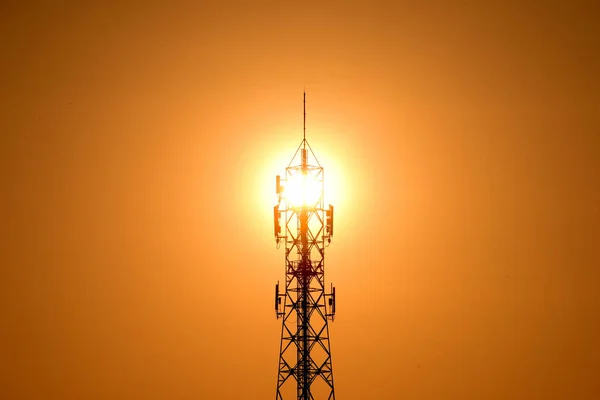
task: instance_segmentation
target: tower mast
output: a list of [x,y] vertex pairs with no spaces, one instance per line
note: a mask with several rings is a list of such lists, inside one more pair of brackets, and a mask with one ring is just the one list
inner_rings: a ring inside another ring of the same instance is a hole
[[303,139],[286,171],[285,178],[276,177],[276,188],[278,203],[274,208],[275,236],[277,244],[285,243],[285,293],[279,293],[279,283],[275,289],[275,309],[277,317],[282,319],[282,327],[276,400],[293,399],[300,400],[335,399],[328,322],[333,320],[335,313],[335,288],[326,294],[324,274],[325,246],[330,243],[333,235],[333,206],[324,209],[324,172],[306,139],[306,95],[304,91],[304,122]]

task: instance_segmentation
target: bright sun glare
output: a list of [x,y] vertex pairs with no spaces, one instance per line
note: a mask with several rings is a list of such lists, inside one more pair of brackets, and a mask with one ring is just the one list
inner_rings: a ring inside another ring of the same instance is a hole
[[322,192],[322,182],[311,174],[310,172],[304,173],[296,170],[293,174],[289,175],[284,188],[284,195],[287,201],[291,203],[292,206],[313,206],[317,204],[321,198]]
[[[275,186],[275,175],[282,175],[281,184],[284,188],[283,196],[291,207],[301,207],[304,202],[316,204],[322,196],[324,206],[331,204],[335,206],[338,220],[338,232],[342,232],[350,199],[357,196],[351,196],[353,185],[347,178],[350,174],[348,165],[344,163],[344,154],[338,151],[329,141],[315,142],[315,147],[318,151],[319,161],[324,168],[321,177],[315,181],[311,178],[301,178],[299,169],[292,171],[297,175],[292,179],[285,180],[285,166],[290,164],[290,152],[293,148],[288,141],[282,140],[273,144],[266,141],[260,143],[267,151],[255,161],[252,168],[244,168],[241,174],[241,181],[246,191],[252,199],[251,203],[243,203],[247,213],[258,225],[269,220],[269,230],[272,217],[272,208],[265,205],[275,205],[279,202]],[[285,126],[277,131],[288,131],[293,128]],[[262,151],[259,146],[256,151]],[[302,191],[305,186],[307,191]]]

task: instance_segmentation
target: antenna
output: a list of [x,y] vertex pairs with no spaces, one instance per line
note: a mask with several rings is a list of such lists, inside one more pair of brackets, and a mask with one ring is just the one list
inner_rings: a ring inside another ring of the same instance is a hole
[[303,143],[302,141],[303,148],[301,151],[301,157],[302,161],[303,173],[307,173],[306,172],[305,168],[307,167],[308,159],[308,152],[306,148],[307,141],[306,140],[306,93],[304,90],[304,97],[303,104],[304,110],[303,139]]
[[305,144],[306,138],[306,93],[304,90],[304,98],[303,102],[304,112],[304,117],[303,130],[304,132],[303,137],[304,143],[304,147],[306,147],[306,142]]

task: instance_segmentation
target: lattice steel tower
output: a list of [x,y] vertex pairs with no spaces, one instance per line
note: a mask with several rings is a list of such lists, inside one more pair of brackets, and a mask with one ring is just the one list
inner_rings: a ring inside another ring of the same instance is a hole
[[333,206],[324,209],[324,172],[306,139],[306,93],[304,93],[304,131],[303,138],[286,170],[284,179],[276,176],[276,191],[279,203],[274,207],[274,231],[277,248],[283,242],[285,246],[285,292],[280,294],[278,282],[275,288],[275,309],[277,318],[282,318],[282,328],[279,361],[276,399],[320,400],[324,399],[335,400],[328,320],[333,321],[335,313],[335,289],[332,285],[330,292],[326,294],[324,273],[325,247],[330,244],[333,233]]

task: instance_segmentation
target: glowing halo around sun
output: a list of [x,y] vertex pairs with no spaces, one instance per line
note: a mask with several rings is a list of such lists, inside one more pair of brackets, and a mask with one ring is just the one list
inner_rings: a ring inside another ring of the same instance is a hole
[[[255,151],[249,151],[243,155],[261,154],[252,160],[248,159],[246,166],[242,167],[239,176],[239,183],[242,187],[248,201],[244,201],[240,207],[244,210],[245,214],[253,223],[262,230],[261,236],[268,240],[271,234],[272,208],[265,205],[275,205],[278,201],[274,179],[274,175],[281,175],[281,183],[284,188],[283,196],[288,198],[291,203],[298,203],[297,207],[301,207],[304,200],[302,195],[297,195],[301,190],[293,188],[303,185],[301,178],[296,185],[291,178],[289,183],[285,181],[286,166],[290,165],[290,156],[298,145],[296,141],[284,137],[280,132],[289,132],[295,129],[291,124],[271,128],[268,139],[257,141]],[[315,192],[312,188],[316,186],[316,190],[323,199],[322,206],[327,207],[330,203],[336,207],[337,225],[337,235],[343,234],[350,219],[349,211],[350,205],[359,206],[362,199],[362,193],[357,193],[356,187],[357,183],[362,181],[362,175],[355,170],[353,164],[349,162],[346,150],[330,140],[323,140],[318,135],[325,136],[321,131],[315,131],[315,137],[311,142],[319,162],[324,169],[317,185],[309,180],[305,183],[308,189],[306,198],[307,204],[317,196],[309,194]],[[350,179],[351,175],[360,179]]]
[[[344,155],[336,152],[330,147],[320,145],[318,157],[321,164],[324,168],[322,179],[312,180],[308,178],[305,182],[298,176],[288,182],[282,181],[284,188],[283,196],[287,198],[290,203],[301,206],[304,201],[302,194],[302,186],[305,185],[307,194],[306,201],[309,205],[312,200],[318,201],[318,195],[323,197],[323,205],[332,204],[337,207],[339,222],[343,225],[341,218],[345,213],[351,198],[357,198],[352,196],[353,190],[352,182],[347,178],[352,170],[345,165]],[[277,200],[273,176],[278,174],[285,175],[285,168],[281,168],[289,163],[289,152],[274,150],[260,160],[257,169],[246,169],[243,174],[245,178],[251,180],[253,184],[248,184],[248,191],[257,194],[253,196],[254,209],[261,210],[263,220],[273,218],[268,208],[264,208],[264,204],[275,204]],[[252,187],[259,187],[259,191],[254,191]],[[300,174],[300,170],[295,173]],[[310,194],[315,192],[319,194]]]

